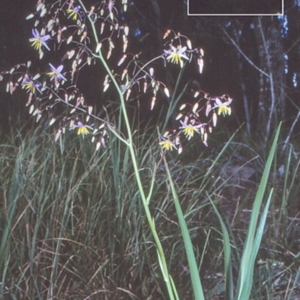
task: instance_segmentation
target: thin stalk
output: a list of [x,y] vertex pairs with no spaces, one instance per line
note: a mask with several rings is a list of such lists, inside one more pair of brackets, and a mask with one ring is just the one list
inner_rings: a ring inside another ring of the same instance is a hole
[[183,75],[184,70],[184,66],[183,68],[181,68],[178,76],[176,82],[174,90],[172,93],[172,97],[171,97],[167,113],[165,119],[164,126],[163,124],[162,131],[164,132],[171,116],[173,113],[176,106],[178,102],[181,98],[187,87],[187,85],[185,86],[183,90],[175,100],[175,98],[179,85],[180,82]]
[[[128,140],[125,142],[130,152],[132,162],[134,170],[136,180],[145,212],[147,220],[157,248],[159,263],[162,273],[164,277],[165,283],[171,300],[175,300],[176,291],[175,286],[171,283],[166,261],[163,249],[155,228],[154,218],[152,216],[149,208],[147,199],[142,183],[139,171],[136,154],[134,148],[131,129],[126,107],[125,103],[124,94],[118,84],[115,78],[105,60],[99,48],[98,55],[94,56],[99,59],[104,67],[112,82],[115,87],[118,94],[120,100],[121,108],[123,115],[126,129],[128,136]],[[95,26],[93,20],[88,16],[88,19],[92,28],[95,40],[98,45],[98,41],[99,42]],[[81,0],[78,1],[87,15],[88,15],[87,11]]]

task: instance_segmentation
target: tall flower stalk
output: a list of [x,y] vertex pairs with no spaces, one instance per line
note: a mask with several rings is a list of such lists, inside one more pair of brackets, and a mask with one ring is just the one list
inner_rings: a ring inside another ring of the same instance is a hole
[[[38,1],[35,14],[31,14],[28,19],[35,17],[43,20],[43,28],[32,30],[33,37],[30,41],[34,49],[39,51],[39,59],[43,58],[42,47],[51,51],[47,42],[51,39],[59,45],[64,43],[68,49],[61,61],[69,60],[71,63],[56,64],[48,61],[48,73],[31,75],[30,68],[30,63],[18,65],[9,71],[2,73],[8,77],[7,91],[13,93],[21,81],[22,86],[28,93],[28,99],[29,113],[36,117],[37,121],[46,113],[50,118],[49,126],[59,124],[55,138],[56,142],[67,129],[72,130],[76,129],[79,136],[92,136],[92,142],[96,141],[96,150],[106,146],[107,131],[111,132],[128,148],[140,197],[148,224],[156,246],[158,261],[170,299],[175,300],[179,298],[174,282],[169,272],[163,246],[156,230],[155,221],[149,206],[155,185],[155,177],[158,162],[154,167],[149,190],[146,191],[142,182],[138,157],[133,140],[133,134],[126,104],[137,91],[136,87],[141,87],[144,94],[151,91],[151,99],[150,110],[154,109],[159,96],[159,91],[163,91],[165,97],[173,99],[177,96],[176,101],[171,101],[163,127],[163,132],[159,132],[160,140],[156,143],[160,146],[161,154],[161,161],[165,162],[166,171],[168,168],[166,158],[167,152],[176,149],[179,154],[183,151],[182,140],[189,141],[198,134],[204,145],[208,145],[207,139],[208,135],[217,124],[217,115],[229,115],[231,111],[230,105],[232,100],[228,95],[223,95],[214,97],[202,90],[196,91],[194,95],[195,103],[185,103],[177,110],[176,106],[183,94],[177,95],[178,87],[185,65],[193,61],[198,65],[199,72],[202,73],[204,62],[203,58],[204,54],[202,48],[192,48],[192,42],[185,36],[168,29],[163,37],[166,41],[163,53],[157,57],[142,65],[136,62],[138,55],[127,54],[129,29],[127,25],[120,25],[116,17],[115,1],[110,0],[102,2],[88,9],[83,0],[79,0],[47,5],[47,1]],[[103,84],[103,93],[112,87],[117,93],[125,126],[126,132],[122,134],[117,126],[93,113],[93,108],[87,105],[83,95],[76,85],[75,74],[95,61],[99,61],[104,69],[106,74]],[[171,96],[166,83],[156,80],[153,62],[160,61],[166,66],[170,64],[178,65],[180,71],[173,94]],[[122,56],[116,65],[122,69],[119,74],[114,73],[108,63],[116,46],[114,39],[118,41],[120,36],[122,43]],[[188,233],[179,204],[177,199],[175,206],[185,235],[186,247],[190,259],[192,249],[190,238],[186,238]],[[194,295],[196,300],[203,300],[204,297],[199,277],[193,276]],[[59,104],[64,104],[68,112],[62,116],[55,115],[53,108]],[[178,123],[177,128],[166,129],[169,118],[174,116]],[[66,24],[72,21],[72,25],[60,25],[59,20],[64,17],[68,20]],[[195,275],[195,258],[189,260],[190,267]],[[122,0],[123,12],[127,10],[127,0]],[[91,119],[98,124],[89,124]],[[39,22],[35,22],[35,26],[39,26]],[[103,51],[103,45],[108,49]],[[173,185],[172,190],[176,199]],[[44,18],[49,18],[47,23]]]
[[[163,247],[160,240],[155,227],[155,220],[150,211],[149,204],[153,189],[153,185],[147,196],[144,189],[141,178],[135,150],[133,142],[132,133],[129,118],[127,112],[126,105],[123,92],[117,82],[106,62],[102,54],[101,49],[98,49],[98,52],[93,56],[100,60],[111,80],[118,94],[120,102],[126,128],[127,132],[127,136],[126,145],[129,149],[134,170],[135,177],[138,187],[141,199],[144,209],[148,224],[154,239],[157,249],[159,264],[167,289],[169,296],[171,300],[179,299],[177,291],[170,274],[169,273]],[[93,31],[93,35],[96,43],[98,44],[99,42],[94,23],[90,16],[88,16],[89,22]],[[86,8],[81,0],[78,0],[83,9],[86,14],[89,14]],[[153,176],[152,181],[156,180]]]

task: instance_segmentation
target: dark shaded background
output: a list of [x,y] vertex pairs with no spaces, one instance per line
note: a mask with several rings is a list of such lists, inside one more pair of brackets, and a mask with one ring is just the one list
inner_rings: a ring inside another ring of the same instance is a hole
[[200,14],[204,13],[227,14],[276,14],[282,11],[282,0],[246,0],[242,1],[238,0],[189,0],[189,13],[193,14],[196,13]]
[[[272,72],[276,78],[276,99],[280,99],[275,108],[276,120],[273,125],[280,120],[286,120],[289,127],[296,115],[299,95],[298,79],[299,75],[299,48],[300,30],[299,26],[300,12],[296,1],[290,1],[286,4],[284,17],[211,17],[195,17],[187,16],[187,2],[179,0],[162,2],[153,0],[135,1],[130,1],[127,13],[120,13],[121,22],[126,22],[130,28],[130,45],[128,51],[136,53],[143,50],[143,56],[146,60],[163,53],[164,45],[163,34],[169,27],[190,37],[194,47],[203,47],[205,54],[205,65],[203,74],[199,74],[197,67],[192,64],[188,66],[183,79],[183,83],[190,82],[184,99],[192,99],[193,91],[200,88],[215,95],[228,94],[234,98],[232,124],[234,128],[245,121],[251,123],[251,133],[260,131],[268,114],[270,105],[270,83],[262,78],[259,72],[244,58],[244,54],[257,66],[263,70]],[[0,7],[1,28],[0,33],[0,47],[1,51],[0,70],[8,69],[15,64],[32,60],[37,61],[36,68],[43,68],[47,62],[38,62],[36,52],[31,48],[28,40],[31,36],[32,20],[26,21],[26,17],[34,8],[34,1],[30,0],[19,1],[11,0]],[[12,97],[5,92],[5,84],[0,84],[1,98],[1,128],[13,123],[17,115],[28,119],[27,109],[24,105],[27,96],[20,92]],[[91,86],[91,82],[96,81],[100,82],[103,77],[103,72],[97,66],[82,72],[79,77],[79,84],[90,104],[100,103],[103,98],[101,85]],[[157,76],[163,78],[172,86],[175,82],[177,75],[177,70],[170,70],[157,65]],[[268,51],[268,57],[271,57],[271,67],[266,65],[265,53],[261,43],[261,35],[263,31]],[[225,33],[229,35],[241,50],[234,46]],[[167,101],[163,100],[160,105],[168,105]],[[245,107],[247,103],[248,117]],[[261,104],[266,106],[261,109]]]

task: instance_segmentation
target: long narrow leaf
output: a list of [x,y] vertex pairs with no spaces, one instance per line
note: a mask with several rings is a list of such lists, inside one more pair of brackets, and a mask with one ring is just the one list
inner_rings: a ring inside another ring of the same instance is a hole
[[232,275],[231,256],[231,248],[229,236],[228,231],[225,224],[224,223],[222,218],[217,209],[215,205],[208,194],[207,195],[213,207],[215,212],[217,215],[221,225],[223,237],[224,252],[224,256],[225,286],[225,299],[229,300],[233,299],[233,279]]
[[273,193],[273,188],[270,193],[265,207],[262,215],[261,218],[259,226],[258,226],[255,238],[249,260],[247,272],[245,277],[246,279],[246,284],[243,285],[240,299],[249,299],[251,292],[252,285],[253,281],[253,276],[255,261],[261,242],[263,235],[266,221],[268,212],[272,197]]
[[193,249],[193,247],[188,229],[180,204],[178,197],[168,166],[166,159],[164,157],[164,161],[171,189],[178,218],[183,238],[186,252],[190,271],[191,278],[194,294],[195,300],[205,300],[202,287],[198,269]]
[[261,180],[255,199],[253,206],[248,232],[243,252],[240,269],[237,290],[237,300],[245,300],[249,298],[243,298],[243,291],[248,284],[248,288],[251,288],[250,281],[252,282],[252,278],[250,278],[249,268],[253,267],[255,260],[256,254],[253,258],[254,242],[255,237],[257,230],[257,224],[260,210],[266,189],[269,175],[276,149],[281,126],[280,124],[276,132],[269,155],[266,164]]

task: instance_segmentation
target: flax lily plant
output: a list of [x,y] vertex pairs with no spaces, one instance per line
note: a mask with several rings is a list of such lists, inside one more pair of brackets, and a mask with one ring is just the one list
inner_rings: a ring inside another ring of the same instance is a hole
[[[180,204],[169,168],[167,159],[169,152],[175,149],[180,154],[183,150],[182,139],[188,142],[198,134],[205,147],[208,145],[207,139],[208,135],[216,125],[217,115],[228,115],[232,112],[230,106],[232,99],[227,95],[213,97],[201,90],[194,94],[195,104],[182,104],[175,119],[182,125],[167,131],[163,128],[164,133],[159,132],[157,145],[160,155],[160,161],[153,165],[150,183],[146,189],[142,180],[141,171],[126,102],[130,100],[135,87],[143,87],[143,93],[151,91],[152,95],[150,109],[154,109],[160,90],[167,98],[176,99],[176,105],[182,96],[170,95],[169,88],[162,82],[155,79],[154,70],[151,64],[155,61],[162,61],[165,65],[174,64],[179,67],[181,77],[185,64],[195,61],[201,74],[203,70],[203,50],[198,48],[193,49],[191,41],[186,37],[168,30],[164,36],[165,40],[170,34],[175,35],[166,44],[166,48],[161,55],[140,66],[135,63],[138,55],[134,56],[129,62],[125,60],[131,55],[126,54],[128,43],[128,26],[119,24],[114,14],[116,10],[114,1],[103,1],[96,7],[87,8],[83,0],[77,0],[74,7],[74,1],[58,2],[52,5],[46,5],[46,1],[38,1],[36,16],[44,20],[41,24],[47,24],[40,31],[33,29],[33,36],[30,40],[34,49],[38,51],[41,60],[43,56],[42,48],[49,50],[48,40],[55,40],[59,44],[63,42],[71,47],[64,55],[62,61],[66,59],[73,60],[69,68],[62,64],[56,67],[49,62],[50,72],[46,73],[43,84],[37,83],[37,79],[42,81],[40,73],[32,77],[29,73],[30,64],[19,65],[4,74],[10,78],[6,90],[12,93],[19,86],[18,82],[23,82],[22,87],[29,93],[27,104],[30,113],[39,120],[44,112],[52,117],[48,125],[60,124],[54,139],[58,142],[60,137],[67,129],[72,130],[77,129],[77,134],[81,136],[92,136],[92,142],[96,141],[96,150],[106,146],[106,139],[108,130],[125,145],[134,169],[134,177],[138,188],[138,192],[145,214],[146,219],[156,247],[158,264],[165,284],[169,300],[179,300],[179,295],[169,269],[163,246],[156,228],[155,219],[150,208],[155,186],[158,166],[162,161],[167,174],[168,182],[173,198],[184,242],[195,300],[205,300],[198,269],[188,228]],[[75,74],[82,68],[89,65],[95,61],[100,62],[106,74],[103,84],[103,93],[112,87],[116,92],[125,126],[125,133],[121,132],[120,127],[93,114],[93,108],[85,104],[85,99],[75,84]],[[126,61],[126,66],[118,76],[113,72],[108,62],[115,48],[113,37],[114,29],[117,33],[117,37],[121,36],[123,54],[117,65],[120,69]],[[247,250],[241,266],[241,273],[238,286],[244,287],[246,280],[250,278],[251,272],[246,274],[244,260],[254,261],[261,237],[260,232],[254,241],[256,246],[250,257]],[[262,198],[258,198],[253,215],[247,246],[252,244],[256,221]],[[259,197],[265,190],[265,185],[269,172],[270,165],[273,158],[279,131],[278,132],[271,150],[270,156],[264,176],[264,183],[259,191]],[[51,109],[59,103],[65,105],[70,111],[58,121],[56,116],[51,114]],[[225,257],[225,269],[230,270],[228,242],[225,228],[223,225]],[[58,21],[65,16],[69,19],[66,23],[73,22],[69,27],[56,26]],[[242,288],[237,291],[239,299],[247,299],[248,292]],[[174,107],[167,111],[167,119],[176,112]],[[90,119],[99,122],[101,126],[89,125]],[[127,0],[122,1],[124,13],[127,8]],[[101,39],[101,35],[106,32],[106,26],[109,33],[107,37]],[[228,270],[227,283],[232,281]],[[174,90],[178,90],[179,79]],[[104,43],[107,51],[101,49]],[[43,19],[47,17],[51,19],[47,22]],[[264,224],[263,220],[259,229],[261,230]],[[34,18],[33,14],[27,18]],[[132,71],[128,69],[133,65]],[[167,120],[163,127],[167,126]],[[21,68],[25,69],[22,74]],[[14,76],[18,76],[16,81]]]

